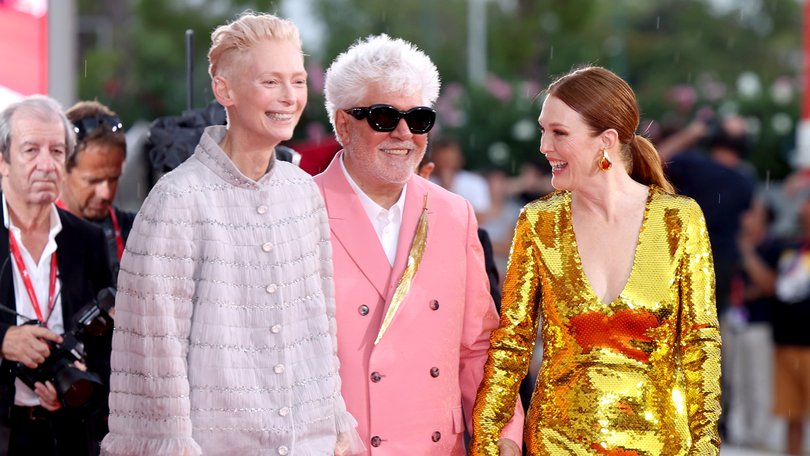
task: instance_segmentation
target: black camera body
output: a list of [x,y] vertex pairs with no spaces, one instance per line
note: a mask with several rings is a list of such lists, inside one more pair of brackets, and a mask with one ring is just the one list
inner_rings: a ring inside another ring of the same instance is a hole
[[[33,369],[17,363],[16,376],[25,384],[33,390],[36,382],[44,383],[50,380],[57,391],[58,397],[63,406],[67,408],[76,408],[95,405],[98,400],[103,399],[100,394],[104,388],[104,383],[97,374],[81,370],[73,364],[77,361],[84,363],[86,356],[84,344],[95,338],[102,336],[113,328],[113,319],[110,313],[114,305],[116,290],[110,286],[101,290],[93,301],[85,305],[75,316],[73,330],[63,335],[63,343],[48,342],[50,353],[46,360]],[[37,319],[25,324],[42,324]]]
[[706,132],[701,141],[701,145],[707,149],[722,148],[730,150],[736,154],[740,159],[745,159],[749,156],[751,147],[750,140],[747,134],[733,134],[727,130],[724,124],[723,119],[715,114],[706,114],[699,116],[706,127]]

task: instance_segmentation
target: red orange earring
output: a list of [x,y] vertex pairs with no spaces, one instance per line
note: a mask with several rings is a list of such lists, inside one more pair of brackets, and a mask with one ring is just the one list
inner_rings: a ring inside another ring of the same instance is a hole
[[601,158],[597,162],[599,170],[605,172],[611,169],[612,165],[612,163],[609,157],[608,158],[607,150],[603,148],[603,153]]

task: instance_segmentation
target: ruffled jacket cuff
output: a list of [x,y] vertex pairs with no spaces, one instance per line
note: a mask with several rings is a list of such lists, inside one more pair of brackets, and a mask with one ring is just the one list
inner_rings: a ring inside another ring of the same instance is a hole
[[101,456],[159,456],[163,455],[180,456],[197,456],[202,455],[202,451],[198,444],[190,437],[167,439],[155,439],[147,440],[140,437],[130,437],[118,435],[109,435],[102,440],[101,449]]
[[344,411],[336,413],[336,420],[337,442],[335,451],[335,455],[344,456],[360,454],[364,453],[366,449],[361,437],[356,429],[357,423],[356,419],[348,412]]

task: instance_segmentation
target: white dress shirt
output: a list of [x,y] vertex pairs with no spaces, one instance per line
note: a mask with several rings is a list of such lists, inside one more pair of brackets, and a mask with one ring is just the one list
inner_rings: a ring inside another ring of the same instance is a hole
[[[55,237],[63,228],[55,205],[51,204],[50,225],[48,241],[37,264],[23,243],[20,229],[11,223],[6,199],[4,194],[2,197],[3,215],[6,228],[14,235],[24,264],[28,271],[42,315],[47,321],[46,326],[52,331],[60,335],[64,333],[64,328],[60,295],[61,283],[57,275],[55,291],[56,298],[52,312],[48,313],[51,258],[57,249]],[[38,318],[24,284],[21,273],[10,254],[8,262],[11,264],[16,308],[18,325],[22,325],[29,320],[34,320]],[[26,406],[35,406],[40,404],[38,397],[33,391],[20,380],[15,379],[15,405]]]
[[372,200],[359,186],[353,179],[348,172],[343,161],[342,156],[340,162],[341,168],[345,176],[351,187],[357,195],[376,233],[391,266],[393,266],[396,254],[404,207],[405,197],[407,189],[407,183],[403,188],[399,198],[395,204],[389,209],[384,208]]

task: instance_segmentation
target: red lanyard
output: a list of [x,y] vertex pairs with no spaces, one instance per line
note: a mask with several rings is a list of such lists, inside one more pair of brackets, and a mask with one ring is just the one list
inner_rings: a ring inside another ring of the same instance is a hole
[[109,207],[109,212],[111,219],[115,236],[117,251],[117,257],[120,262],[124,251],[124,244],[120,227],[117,217],[111,204]]
[[[18,244],[13,233],[9,229],[9,242],[11,252],[21,276],[29,298],[39,321],[46,325],[47,320],[43,316],[28,270],[22,258]],[[52,255],[50,272],[49,287],[48,312],[48,318],[54,308],[56,297],[55,293],[57,266],[57,260],[56,251]]]
[[[119,223],[116,215],[111,204],[109,207],[109,213],[111,220],[116,242],[117,252],[117,257],[120,262],[124,251],[124,243]],[[56,200],[55,203],[60,209],[69,210],[62,200]]]

